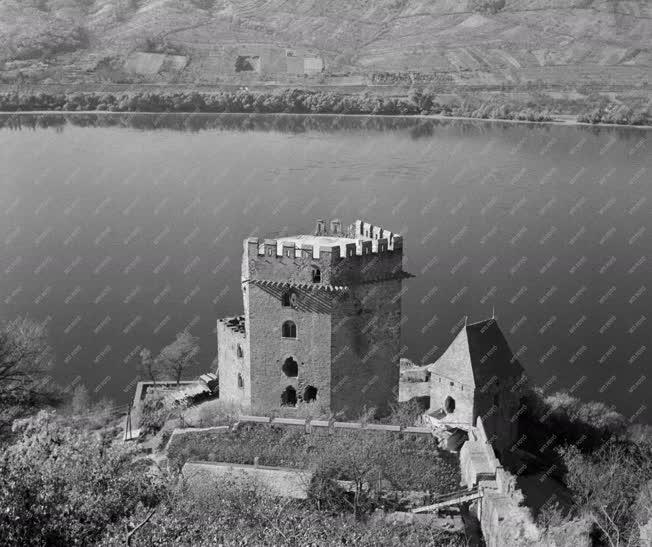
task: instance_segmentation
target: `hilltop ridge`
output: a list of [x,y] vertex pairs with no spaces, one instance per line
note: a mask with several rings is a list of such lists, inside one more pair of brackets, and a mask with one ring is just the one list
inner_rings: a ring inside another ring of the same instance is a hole
[[647,96],[652,60],[652,4],[643,0],[177,0],[0,0],[0,39],[5,46],[0,53],[0,76],[2,83],[119,84],[289,85],[378,86],[431,86],[441,90],[480,89],[565,88],[583,86],[603,91],[641,90]]

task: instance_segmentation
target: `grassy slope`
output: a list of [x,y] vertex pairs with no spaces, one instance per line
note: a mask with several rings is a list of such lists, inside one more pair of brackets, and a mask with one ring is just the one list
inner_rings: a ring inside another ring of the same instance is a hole
[[[0,60],[23,59],[35,78],[66,82],[101,80],[96,64],[104,57],[111,57],[117,67],[131,52],[147,49],[146,41],[188,55],[189,65],[174,81],[212,83],[238,80],[225,69],[232,62],[224,59],[237,48],[266,46],[305,48],[319,52],[326,60],[330,72],[364,76],[374,71],[440,73],[453,88],[462,85],[519,85],[529,83],[572,85],[595,84],[604,89],[616,86],[644,88],[652,66],[652,4],[647,0],[53,0],[0,0],[0,42],[7,45],[0,50]],[[48,68],[34,71],[36,59],[45,58]],[[5,64],[4,76],[16,74],[16,64]],[[167,82],[173,77],[163,72],[149,80]],[[276,75],[272,78],[282,83],[283,77]]]

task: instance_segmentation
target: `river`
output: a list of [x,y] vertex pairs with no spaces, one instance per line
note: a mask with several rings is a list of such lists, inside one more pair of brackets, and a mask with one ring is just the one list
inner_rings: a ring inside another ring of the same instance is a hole
[[360,217],[405,235],[405,269],[417,276],[405,282],[403,331],[404,355],[418,363],[434,362],[463,324],[494,315],[533,382],[551,391],[568,388],[582,398],[604,400],[629,417],[649,422],[649,383],[650,237],[652,200],[650,134],[646,130],[418,119],[314,116],[25,114],[0,116],[0,229],[2,249],[0,271],[1,316],[8,319],[24,313],[47,324],[57,359],[51,375],[63,385],[83,382],[94,394],[125,402],[132,393],[140,347],[157,351],[186,326],[201,339],[201,370],[209,370],[216,353],[215,320],[242,311],[239,281],[243,238],[312,232],[315,218],[339,217],[346,224]]

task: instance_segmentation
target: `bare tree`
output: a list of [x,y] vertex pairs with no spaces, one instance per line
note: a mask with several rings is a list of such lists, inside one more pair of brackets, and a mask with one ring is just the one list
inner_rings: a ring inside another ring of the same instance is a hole
[[199,349],[198,338],[193,336],[188,331],[184,331],[177,334],[176,340],[162,349],[159,355],[156,359],[161,366],[168,370],[178,386],[182,376],[187,370],[196,366]]
[[160,368],[158,360],[153,357],[151,351],[145,347],[140,353],[140,367],[141,375],[147,378],[155,385],[160,372]]
[[16,400],[31,396],[39,391],[39,383],[43,378],[44,372],[51,366],[51,349],[48,343],[46,330],[43,325],[27,318],[20,317],[0,325],[0,399],[4,400],[11,399]]
[[600,531],[605,543],[612,547],[626,546],[638,544],[638,524],[650,519],[651,491],[649,485],[652,484],[652,458],[648,447],[637,443],[611,440],[607,442],[598,450],[586,455],[573,446],[563,450],[563,458],[567,469],[566,482],[571,490],[576,505],[592,522]]
[[[345,433],[332,436],[332,441],[327,444],[318,458],[317,467],[317,476],[327,480],[326,484],[318,486],[324,493],[328,493],[330,483],[334,480],[350,481],[353,492],[352,499],[343,498],[349,503],[355,517],[360,518],[367,509],[370,501],[377,489],[378,483],[381,477],[386,455],[383,435],[354,435]],[[339,494],[335,490],[329,494]]]

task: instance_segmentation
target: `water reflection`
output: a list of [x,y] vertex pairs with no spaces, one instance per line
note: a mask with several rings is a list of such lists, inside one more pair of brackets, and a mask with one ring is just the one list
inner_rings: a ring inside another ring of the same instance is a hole
[[[138,113],[40,113],[0,114],[0,127],[12,130],[25,130],[46,128],[63,129],[67,126],[84,127],[128,128],[146,131],[163,129],[196,133],[201,131],[274,132],[297,134],[309,132],[327,133],[339,131],[381,133],[404,131],[414,140],[431,137],[442,127],[457,129],[461,135],[488,135],[499,129],[514,128],[514,123],[502,121],[443,119],[432,119],[404,116],[310,115],[286,114],[225,114],[171,113],[154,114]],[[639,138],[646,130],[633,128],[600,126],[578,126],[581,131],[597,136],[608,134],[620,139],[626,140]],[[516,125],[530,132],[546,134],[558,127],[557,125],[528,123]]]

